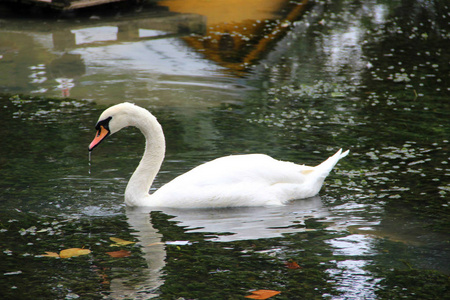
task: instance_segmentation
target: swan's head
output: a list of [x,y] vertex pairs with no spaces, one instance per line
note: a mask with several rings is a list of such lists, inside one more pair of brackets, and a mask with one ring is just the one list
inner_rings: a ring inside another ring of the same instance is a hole
[[107,137],[111,134],[117,132],[123,128],[129,126],[136,126],[134,121],[140,111],[144,110],[148,113],[146,110],[133,104],[129,103],[121,103],[108,108],[101,114],[97,123],[95,127],[97,131],[95,137],[89,146],[89,151],[91,151],[98,145]]

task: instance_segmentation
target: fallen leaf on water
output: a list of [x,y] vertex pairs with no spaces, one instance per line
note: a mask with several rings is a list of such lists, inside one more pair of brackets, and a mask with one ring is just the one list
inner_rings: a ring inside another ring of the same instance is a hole
[[122,246],[132,244],[133,244],[136,242],[128,241],[118,238],[114,237],[110,237],[111,242],[112,241],[116,243],[114,244],[109,245],[112,246]]
[[245,296],[246,298],[255,299],[267,299],[281,293],[282,292],[271,290],[258,290],[252,292],[252,295]]
[[61,250],[59,256],[62,258],[67,258],[79,256],[84,255],[91,253],[92,252],[88,249],[76,248],[68,248],[70,249]]
[[297,262],[293,261],[289,261],[285,263],[285,266],[290,269],[299,269],[301,268],[299,264]]
[[109,252],[105,252],[112,257],[118,258],[127,257],[131,255],[131,252],[126,250],[118,250],[120,251]]
[[54,252],[50,252],[46,251],[44,252],[47,253],[40,256],[47,257],[58,257],[58,258],[60,257],[58,253]]

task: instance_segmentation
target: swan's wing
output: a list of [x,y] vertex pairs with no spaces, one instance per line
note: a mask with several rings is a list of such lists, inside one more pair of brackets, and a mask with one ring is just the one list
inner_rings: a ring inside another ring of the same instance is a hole
[[308,198],[318,193],[327,175],[340,158],[346,155],[339,150],[338,152],[316,167],[312,167],[276,160],[266,155],[258,154],[239,155],[223,157],[203,164],[176,178],[162,187],[152,195],[152,205],[159,206],[182,207],[212,207],[245,206],[282,205],[288,200]]
[[258,182],[262,184],[271,185],[282,182],[286,183],[301,182],[305,180],[305,175],[314,169],[313,168],[292,163],[276,160],[267,155],[259,154],[249,154],[247,155],[237,155],[222,157],[203,164],[176,178],[171,182],[183,183],[193,185],[204,186],[221,184],[254,183]]

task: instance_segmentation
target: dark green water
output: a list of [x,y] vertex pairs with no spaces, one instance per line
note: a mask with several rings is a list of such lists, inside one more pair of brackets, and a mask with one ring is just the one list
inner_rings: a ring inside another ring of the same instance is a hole
[[[76,30],[86,40],[107,36],[112,17],[100,15],[105,24],[82,27],[95,19],[71,18],[61,21],[31,18],[1,19],[0,43],[0,99],[0,293],[1,299],[241,299],[253,290],[270,289],[282,292],[272,299],[448,299],[450,264],[449,226],[450,161],[449,18],[449,8],[445,1],[420,2],[412,1],[340,1],[312,4],[289,31],[268,49],[263,57],[237,76],[188,47],[180,37],[170,36],[149,40],[59,49],[48,42],[62,29]],[[154,189],[198,164],[226,154],[259,152],[299,163],[317,164],[341,147],[352,151],[329,176],[319,196],[275,208],[140,211],[124,207],[123,190],[143,151],[143,138],[136,129],[125,129],[94,150],[89,166],[87,146],[95,134],[93,126],[105,107],[123,101],[135,102],[151,110],[162,123],[167,139],[167,155]],[[55,252],[74,247],[90,249],[92,254],[68,259],[41,257],[46,251]],[[138,243],[113,248],[110,236]],[[122,249],[132,252],[129,257],[113,258],[105,253]],[[59,78],[72,78],[67,100],[67,87],[60,87]],[[288,262],[298,262],[299,269],[286,268]]]

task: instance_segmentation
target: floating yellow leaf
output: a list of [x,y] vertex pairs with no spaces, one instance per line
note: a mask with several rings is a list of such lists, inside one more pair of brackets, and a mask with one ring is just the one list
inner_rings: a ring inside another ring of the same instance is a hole
[[71,249],[66,249],[61,251],[59,255],[62,258],[67,258],[74,257],[82,255],[86,255],[90,253],[91,252],[89,249],[75,248],[69,248]]
[[282,292],[271,290],[258,290],[252,292],[252,295],[244,296],[247,298],[254,299],[258,299],[262,300],[267,299],[281,293]]
[[58,253],[54,252],[52,252],[44,251],[47,253],[40,256],[47,257],[58,257],[58,258],[60,257]]
[[128,241],[118,238],[114,237],[110,237],[110,241],[111,240],[117,244],[112,244],[109,246],[122,246],[136,243],[134,242]]

